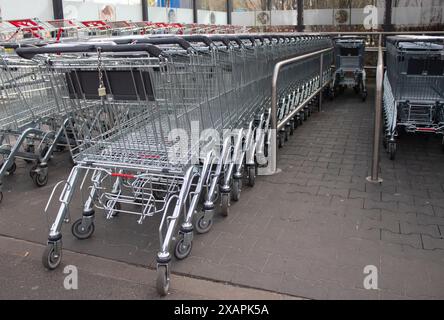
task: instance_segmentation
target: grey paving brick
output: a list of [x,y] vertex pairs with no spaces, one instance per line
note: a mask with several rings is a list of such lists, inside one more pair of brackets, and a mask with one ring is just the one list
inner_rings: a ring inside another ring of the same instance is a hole
[[444,218],[444,207],[434,206],[432,206],[432,211],[436,216]]
[[318,191],[319,187],[315,186],[307,186],[291,185],[292,184],[288,185],[286,189],[286,193],[290,194],[297,193],[303,193],[315,195],[319,192]]
[[339,168],[333,169],[335,168],[319,168],[315,167],[312,172],[313,173],[317,174],[319,173],[333,175],[339,175],[340,170]]
[[415,248],[422,248],[422,245],[420,235],[412,234],[400,234],[394,233],[390,231],[384,230],[382,230],[381,236],[383,241],[391,242],[392,243],[411,246]]
[[232,236],[234,234],[221,232],[219,236],[215,239],[215,243],[219,246],[233,248],[245,253],[250,251],[254,247],[256,243],[260,238],[261,234],[259,233],[251,235],[249,233],[248,236],[244,235],[246,231],[242,235],[236,236]]
[[322,186],[320,186],[318,191],[318,195],[333,196],[338,196],[346,199],[350,191],[349,189],[337,188],[334,187],[330,188]]
[[278,292],[282,292],[281,284],[283,279],[284,275],[283,273],[273,273],[255,272],[251,272],[250,268],[242,267],[237,267],[236,271],[233,278],[233,283],[243,285],[250,287],[258,288]]
[[265,265],[262,270],[262,272],[269,273],[280,273],[291,274],[295,275],[299,278],[305,278],[309,275],[310,271],[310,267],[311,261],[307,259],[295,259],[291,257],[285,256],[278,254],[271,254]]
[[381,192],[379,191],[367,192],[358,191],[360,190],[351,189],[350,191],[349,198],[354,199],[358,198],[375,200],[376,201],[380,201],[381,199]]
[[333,286],[333,284],[329,285],[322,281],[315,281],[302,279],[294,276],[285,274],[281,283],[281,292],[306,298],[313,299],[328,299],[328,291],[330,286]]
[[414,224],[406,222],[401,222],[401,233],[406,234],[417,234],[430,235],[428,236],[439,238],[440,234],[439,229],[437,225],[426,225]]
[[328,292],[328,299],[341,300],[378,300],[379,298],[379,291],[377,290],[369,290],[353,288],[349,289],[349,288],[339,290],[334,288],[330,288]]
[[234,249],[229,249],[225,254],[220,264],[230,266],[230,265],[241,266],[250,269],[253,273],[258,272],[262,272],[271,254],[260,250],[251,250],[247,253]]
[[434,216],[435,214],[433,206],[429,205],[413,205],[400,202],[398,205],[399,211],[397,212],[414,213]]
[[364,202],[364,208],[367,209],[381,209],[396,212],[398,208],[398,206],[396,202],[386,202],[376,201],[369,199],[365,199]]
[[398,193],[393,193],[383,192],[382,195],[382,201],[387,202],[400,202],[404,203],[408,205],[413,205],[414,203],[414,197],[410,195]]
[[325,181],[345,182],[351,182],[352,180],[352,176],[350,175],[346,175],[342,176],[329,174],[324,174],[322,178]]
[[410,279],[404,275],[397,272],[378,272],[378,287],[380,291],[400,296],[406,296],[406,283]]
[[368,230],[371,229],[380,229],[390,231],[394,233],[400,233],[400,225],[399,221],[393,220],[389,220],[385,219],[380,221],[372,219],[363,219],[360,224],[360,228]]
[[422,239],[424,244],[424,248],[426,249],[433,250],[439,249],[440,250],[444,250],[444,239],[440,238],[435,238],[431,237],[428,235],[422,235]]
[[336,206],[340,208],[345,208],[353,210],[354,209],[363,209],[364,207],[364,199],[357,198],[357,199],[344,198],[336,196],[332,197],[331,205],[336,207]]
[[381,232],[380,230],[375,228],[371,229],[366,228],[362,228],[359,223],[348,223],[343,227],[342,231],[343,230],[341,235],[346,238],[368,239],[369,240],[379,241],[381,237]]

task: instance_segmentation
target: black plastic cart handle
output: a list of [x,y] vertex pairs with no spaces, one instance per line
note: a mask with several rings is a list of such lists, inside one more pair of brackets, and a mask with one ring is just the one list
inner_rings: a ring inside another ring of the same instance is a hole
[[135,44],[113,45],[87,44],[81,44],[77,45],[48,46],[43,47],[19,48],[16,49],[16,53],[21,57],[27,59],[32,59],[35,55],[44,54],[52,54],[75,53],[79,53],[96,52],[100,50],[102,52],[110,52],[114,53],[125,52],[148,52],[150,55],[158,57],[162,54],[162,50],[159,48],[151,44]]

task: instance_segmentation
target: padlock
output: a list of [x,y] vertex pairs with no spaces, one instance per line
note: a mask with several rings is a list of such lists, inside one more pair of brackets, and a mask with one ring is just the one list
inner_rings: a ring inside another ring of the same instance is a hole
[[106,96],[106,88],[104,87],[99,87],[98,90],[98,96],[101,97],[102,97]]

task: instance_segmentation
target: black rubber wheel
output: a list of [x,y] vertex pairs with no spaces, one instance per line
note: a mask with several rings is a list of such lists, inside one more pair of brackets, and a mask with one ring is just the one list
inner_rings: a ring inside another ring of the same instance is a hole
[[33,181],[37,187],[42,187],[46,185],[48,181],[48,174],[44,174],[33,172],[31,170],[31,176],[33,180]]
[[285,126],[285,141],[288,141],[289,137],[290,139],[291,134],[291,130],[290,126]]
[[192,243],[191,241],[189,245],[185,245],[184,243],[184,239],[183,237],[178,241],[176,243],[174,253],[175,257],[179,260],[182,260],[188,257],[191,252],[192,248]]
[[233,179],[233,182],[231,192],[231,199],[234,201],[239,201],[240,197],[241,190],[242,184],[242,180],[240,179]]
[[94,222],[91,222],[91,223],[87,229],[82,226],[82,217],[74,222],[71,229],[72,233],[77,239],[81,240],[85,240],[90,238],[94,232],[95,231],[95,227]]
[[49,270],[55,270],[59,265],[61,261],[62,257],[62,252],[60,248],[60,252],[57,253],[55,244],[48,244],[45,249],[42,256],[42,263],[45,268]]
[[364,91],[363,90],[362,95],[361,97],[363,102],[365,102],[367,97],[367,91]]
[[284,144],[285,138],[283,133],[278,133],[278,148],[283,148]]
[[394,160],[396,155],[396,143],[392,142],[389,142],[388,145],[388,151],[390,160]]
[[225,193],[222,193],[221,196],[221,215],[225,217],[227,217],[229,213],[229,194]]
[[157,269],[156,288],[159,295],[161,296],[165,296],[167,295],[169,290],[170,280],[166,265],[160,265],[156,267],[158,268]]
[[195,224],[195,229],[197,233],[202,234],[208,233],[211,228],[213,224],[213,219],[211,219],[207,221],[205,221],[204,217],[205,213],[198,217]]
[[291,136],[294,135],[295,129],[296,125],[295,127],[295,122],[293,119],[290,123],[290,134]]
[[256,166],[254,165],[249,165],[247,168],[248,186],[253,187],[254,187],[256,178]]

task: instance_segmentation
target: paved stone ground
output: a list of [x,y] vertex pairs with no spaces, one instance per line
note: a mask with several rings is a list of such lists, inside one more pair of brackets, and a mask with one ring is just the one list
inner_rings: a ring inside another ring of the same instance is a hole
[[[63,268],[52,271],[41,270],[41,256],[44,246],[42,245],[6,237],[0,237],[0,282],[2,290],[0,290],[0,299],[110,299],[114,300],[131,299],[160,299],[155,288],[155,284],[152,280],[155,276],[155,270],[102,258],[64,250],[64,257],[77,267],[78,287],[74,290],[66,290],[64,286],[65,278],[70,271],[65,274]],[[262,300],[282,300],[295,299],[294,297],[262,290],[258,290],[176,275],[172,275],[172,281],[174,285],[169,295],[163,299],[173,300],[177,299],[186,300],[224,299],[243,300],[253,299]]]
[[[279,153],[278,166],[283,172],[271,177],[259,177],[254,189],[244,188],[240,202],[233,204],[229,218],[217,217],[213,229],[209,234],[196,236],[191,257],[185,260],[173,262],[173,273],[273,291],[294,296],[318,299],[444,299],[444,155],[440,149],[440,140],[434,137],[412,136],[401,137],[397,159],[391,162],[385,153],[381,153],[381,175],[384,180],[381,186],[367,183],[365,177],[369,174],[372,142],[373,96],[363,103],[349,91],[332,103],[325,103],[323,112],[314,114],[296,133]],[[148,219],[143,225],[137,225],[135,217],[122,216],[107,222],[98,214],[94,237],[86,241],[73,240],[68,225],[64,228],[64,247],[74,251],[132,264],[154,267],[158,242],[157,233],[159,218]],[[68,174],[66,157],[61,156],[54,158],[49,186],[38,190],[34,188],[23,163],[19,164],[17,174],[5,181],[5,198],[0,208],[0,235],[42,243],[46,241],[46,219],[42,212],[53,185]],[[363,286],[365,265],[375,265],[378,269],[378,290],[365,290]],[[81,197],[77,196],[71,208],[73,220],[81,215]],[[56,208],[52,205],[49,216],[53,216]],[[64,263],[69,264],[69,257],[65,257]]]

